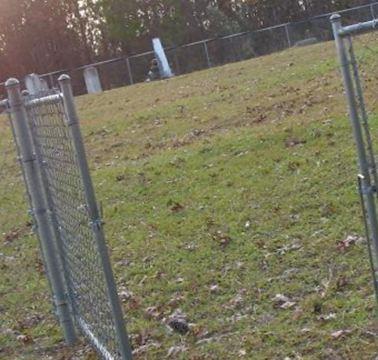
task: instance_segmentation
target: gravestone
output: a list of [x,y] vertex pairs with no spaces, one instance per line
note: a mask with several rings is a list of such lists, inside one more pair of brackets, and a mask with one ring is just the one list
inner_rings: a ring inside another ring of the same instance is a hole
[[36,95],[44,91],[48,90],[48,86],[46,81],[44,79],[40,78],[38,74],[33,73],[26,76],[24,80],[25,81],[25,85],[27,90],[30,95]]
[[88,67],[84,69],[84,76],[87,92],[89,94],[99,93],[103,92],[100,79],[98,71],[96,67]]
[[163,47],[161,42],[159,38],[155,38],[151,41],[153,42],[153,47],[156,59],[157,59],[161,78],[169,78],[173,76],[173,74],[169,64]]

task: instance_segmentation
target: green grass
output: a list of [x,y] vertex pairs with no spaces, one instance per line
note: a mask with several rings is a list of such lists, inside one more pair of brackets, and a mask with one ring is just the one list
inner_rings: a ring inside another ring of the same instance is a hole
[[[107,237],[118,285],[134,294],[123,305],[137,359],[161,359],[166,357],[171,347],[180,345],[185,350],[171,356],[176,359],[345,359],[373,359],[377,352],[373,289],[365,242],[360,242],[341,253],[336,244],[351,234],[363,235],[362,218],[356,184],[356,156],[346,113],[341,84],[332,43],[300,49],[292,49],[278,54],[179,77],[171,80],[135,86],[77,99],[98,198],[103,203]],[[51,305],[44,275],[41,270],[37,242],[27,225],[26,204],[9,128],[3,120],[0,126],[1,177],[0,182],[0,229],[4,236],[1,245],[0,320],[0,359],[67,358],[73,354],[85,360],[95,355],[80,345],[73,350],[62,346],[61,334],[50,311]],[[373,134],[378,131],[378,107],[374,97],[377,72],[370,48],[376,51],[375,37],[363,37],[358,50],[366,77],[367,91]],[[168,332],[163,320],[179,308],[184,312],[192,325],[188,336]],[[285,294],[295,305],[287,310],[278,308],[272,299],[278,294]],[[348,330],[348,334],[335,340],[331,334],[339,330]],[[26,344],[16,337],[20,334],[30,336]],[[11,231],[19,232],[11,241],[6,241]],[[155,307],[155,316],[147,315],[150,307]],[[321,320],[333,313],[334,318]]]

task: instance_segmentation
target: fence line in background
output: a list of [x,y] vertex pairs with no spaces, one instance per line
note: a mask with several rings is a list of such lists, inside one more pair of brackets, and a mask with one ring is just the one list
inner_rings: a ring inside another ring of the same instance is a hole
[[[312,42],[326,41],[334,39],[329,20],[331,13],[327,13],[297,22],[278,25],[261,29],[202,40],[180,46],[166,48],[167,57],[175,74],[178,75],[238,61],[244,60],[286,49],[292,46],[308,44]],[[50,88],[59,87],[58,78],[64,73],[69,73],[71,77],[75,95],[87,93],[83,72],[84,68],[95,67],[98,71],[101,85],[101,89],[108,90],[145,81],[150,67],[150,63],[154,56],[153,50],[125,57],[120,57],[86,65],[69,71],[65,70],[54,71],[40,76],[48,84]],[[378,1],[370,4],[360,6],[340,11],[346,23],[364,22],[370,20],[375,19],[378,12]]]
[[[261,29],[202,40],[180,46],[165,48],[167,56],[175,74],[178,75],[238,61],[244,60],[282,50],[302,43],[306,44],[306,40],[319,41],[327,41],[333,38],[332,29],[329,23],[330,12],[302,21],[277,25]],[[145,81],[147,76],[151,61],[155,56],[153,51],[148,51],[144,53],[112,59],[92,64],[71,71],[76,94],[86,93],[86,88],[82,85],[81,70],[86,67],[96,67],[99,71],[102,88],[106,90]],[[375,14],[378,10],[378,2],[341,11],[349,22],[364,21],[376,18]]]
[[67,343],[72,344],[75,340],[74,322],[78,329],[94,347],[103,359],[111,360],[132,359],[131,349],[123,320],[122,312],[111,267],[103,231],[103,225],[99,212],[89,171],[72,92],[70,76],[61,76],[58,81],[62,92],[55,90],[46,92],[33,96],[21,95],[20,84],[15,78],[7,81],[8,101],[8,110],[14,127],[15,141],[21,160],[26,186],[30,199],[41,245],[43,258],[47,268],[46,273],[52,288],[55,306]]

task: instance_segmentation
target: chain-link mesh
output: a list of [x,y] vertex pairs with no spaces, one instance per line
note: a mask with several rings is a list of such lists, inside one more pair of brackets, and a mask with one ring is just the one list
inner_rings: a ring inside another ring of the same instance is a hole
[[82,332],[97,349],[104,359],[121,359],[118,344],[115,324],[109,299],[100,255],[97,247],[87,206],[80,172],[72,138],[67,124],[62,97],[58,92],[42,98],[27,98],[26,106],[36,150],[37,156],[43,165],[43,173],[48,186],[48,195],[51,199],[59,234],[63,266],[73,313],[77,324]]

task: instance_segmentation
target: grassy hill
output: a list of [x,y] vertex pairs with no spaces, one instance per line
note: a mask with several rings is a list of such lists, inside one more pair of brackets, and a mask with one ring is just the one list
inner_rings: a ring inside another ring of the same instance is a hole
[[[285,52],[154,83],[137,85],[77,99],[98,199],[103,204],[107,238],[126,317],[137,359],[373,359],[377,352],[377,328],[374,312],[375,303],[368,260],[356,183],[356,155],[347,116],[333,42]],[[27,209],[9,126],[3,118],[0,127],[0,268],[0,359],[96,359],[89,347],[65,348],[51,311],[51,304],[36,241],[28,224]],[[359,38],[358,55],[361,60],[374,136],[378,130],[376,36]],[[185,337],[169,331],[164,320],[178,309],[187,316],[191,329]],[[344,250],[339,244],[352,234],[359,239]]]

